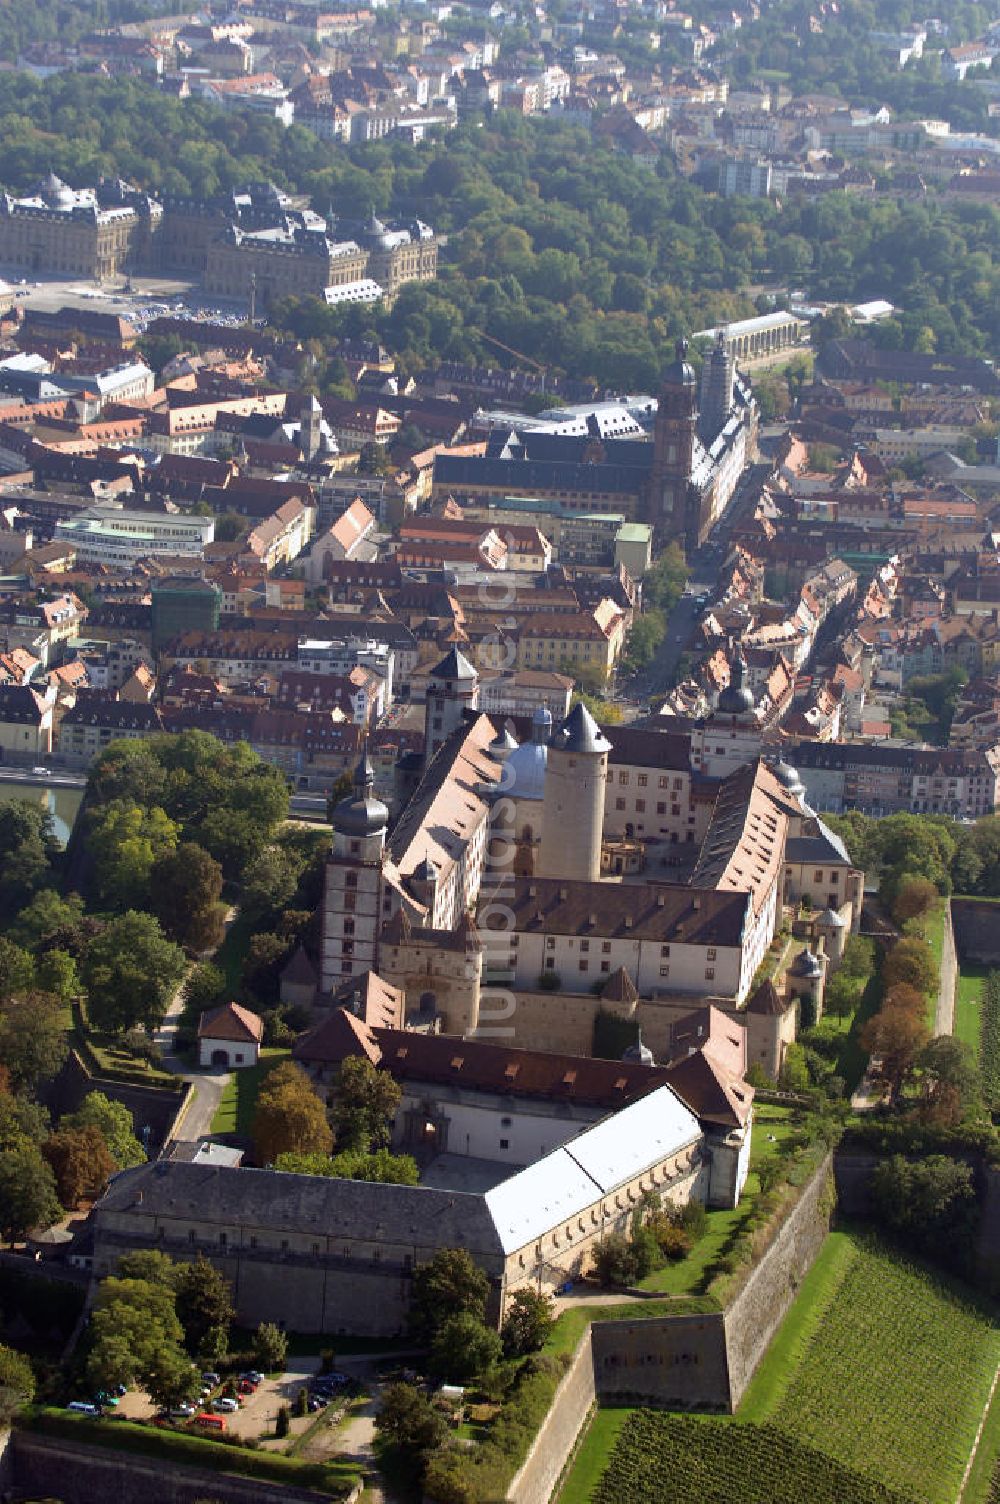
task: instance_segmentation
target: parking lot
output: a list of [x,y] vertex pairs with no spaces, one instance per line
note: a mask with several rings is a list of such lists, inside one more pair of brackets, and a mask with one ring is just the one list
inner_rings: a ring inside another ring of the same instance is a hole
[[17,269],[0,267],[0,276],[15,289],[15,306],[53,312],[63,307],[94,310],[120,315],[141,329],[154,318],[163,316],[206,317],[218,322],[237,324],[245,321],[247,309],[242,301],[222,299],[213,294],[204,295],[198,283],[185,280],[159,278],[139,275],[132,282],[131,291],[126,292],[125,278],[103,286],[78,278],[67,279],[39,276],[24,279]]
[[[239,1411],[223,1415],[227,1434],[245,1438],[265,1438],[273,1433],[278,1414],[284,1404],[292,1412],[300,1390],[308,1385],[310,1376],[318,1372],[320,1359],[313,1357],[293,1360],[287,1370],[279,1376],[264,1379],[253,1394],[242,1396]],[[143,1392],[132,1390],[122,1398],[114,1413],[124,1418],[138,1420],[152,1420],[160,1409]],[[291,1435],[315,1421],[315,1412],[301,1418],[292,1417]],[[205,1408],[210,1412],[212,1402],[208,1400]]]

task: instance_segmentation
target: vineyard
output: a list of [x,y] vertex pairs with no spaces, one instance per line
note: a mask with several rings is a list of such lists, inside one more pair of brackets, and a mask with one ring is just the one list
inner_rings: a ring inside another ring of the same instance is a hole
[[984,1312],[929,1273],[860,1240],[853,1240],[854,1256],[847,1264],[837,1293],[805,1348],[770,1419],[847,1466],[877,1476],[887,1484],[929,1504],[955,1499],[1000,1353],[1000,1336]]
[[908,1496],[895,1492],[873,1479],[862,1476],[771,1425],[759,1426],[669,1416],[642,1410],[628,1417],[612,1453],[611,1464],[593,1496],[594,1504],[643,1504],[670,1500],[670,1504],[731,1504],[736,1497],[748,1504],[832,1504],[912,1504]]
[[[797,1303],[749,1389],[735,1419],[672,1417],[637,1411],[624,1422],[603,1477],[591,1493],[597,1457],[590,1458],[586,1493],[567,1488],[564,1504],[614,1504],[655,1499],[677,1504],[713,1504],[741,1493],[749,1504],[826,1504],[883,1500],[909,1504],[954,1504],[1000,1355],[1000,1333],[987,1313],[951,1283],[861,1237],[841,1232],[830,1235]],[[1000,1478],[994,1478],[990,1504],[1000,1504]]]
[[984,1099],[991,1112],[1000,1109],[1000,972],[990,970],[983,985],[980,1009],[980,1072]]

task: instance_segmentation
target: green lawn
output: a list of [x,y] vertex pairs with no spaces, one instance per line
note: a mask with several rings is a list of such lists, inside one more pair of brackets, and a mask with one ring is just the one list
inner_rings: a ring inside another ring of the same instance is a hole
[[214,965],[225,974],[228,996],[238,998],[241,986],[243,964],[249,949],[250,940],[254,932],[253,922],[238,912],[222,942],[212,959]]
[[968,962],[961,965],[956,988],[954,1034],[960,1040],[969,1045],[978,1060],[980,1052],[980,1000],[983,981],[991,968]]
[[233,1134],[246,1137],[250,1135],[254,1112],[261,1083],[274,1067],[291,1057],[288,1048],[264,1048],[256,1066],[234,1071],[231,1075],[212,1121],[211,1130],[212,1134]]
[[[942,899],[936,903],[930,911],[916,923],[921,935],[933,954],[936,969],[939,976],[942,960],[946,901]],[[928,998],[928,1026],[933,1031],[936,1017],[937,995],[938,990],[935,986]]]
[[589,1504],[593,1492],[602,1476],[623,1424],[633,1411],[627,1407],[598,1409],[587,1429],[556,1499],[556,1504]]
[[755,1107],[750,1172],[739,1206],[734,1209],[721,1209],[708,1212],[707,1230],[684,1259],[668,1263],[641,1281],[641,1288],[667,1295],[699,1294],[704,1288],[707,1269],[718,1259],[734,1230],[749,1214],[760,1186],[756,1172],[762,1163],[777,1154],[795,1129],[796,1111],[790,1107],[762,1103]]

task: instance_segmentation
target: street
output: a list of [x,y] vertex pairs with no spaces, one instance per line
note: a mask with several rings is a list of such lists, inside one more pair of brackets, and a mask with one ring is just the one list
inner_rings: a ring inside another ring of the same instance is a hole
[[649,665],[630,685],[628,691],[630,696],[647,697],[664,693],[674,686],[679,662],[692,637],[701,612],[696,597],[701,591],[713,588],[727,551],[733,527],[744,515],[754,500],[761,482],[771,473],[771,465],[766,462],[747,467],[728,506],[705,543],[688,558],[691,574],[690,585],[694,590],[682,596],[668,617],[665,636]]

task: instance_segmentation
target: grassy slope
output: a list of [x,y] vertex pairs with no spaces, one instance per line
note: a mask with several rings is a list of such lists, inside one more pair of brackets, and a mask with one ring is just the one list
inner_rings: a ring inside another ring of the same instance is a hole
[[978,1059],[980,1051],[980,999],[983,982],[990,968],[966,961],[961,967],[957,983],[954,1034],[962,1041],[969,1045]]
[[587,1504],[604,1471],[622,1426],[632,1410],[625,1407],[602,1409],[597,1411],[580,1445],[571,1467],[556,1498],[556,1504]]
[[[849,1232],[831,1233],[802,1285],[797,1299],[752,1382],[735,1419],[704,1418],[707,1426],[770,1422],[840,1462],[928,1504],[954,1504],[1000,1353],[1000,1333],[987,1310],[973,1305],[968,1292],[927,1271],[884,1254]],[[583,1442],[563,1489],[559,1504],[586,1504],[628,1411],[600,1412]],[[963,1504],[986,1504],[991,1473],[1000,1454],[1000,1394],[990,1412]]]
[[290,1050],[270,1048],[261,1051],[261,1056],[256,1066],[233,1071],[212,1121],[211,1130],[213,1134],[236,1134],[242,1136],[250,1136],[255,1106],[261,1083],[268,1073],[277,1065],[290,1058]]

